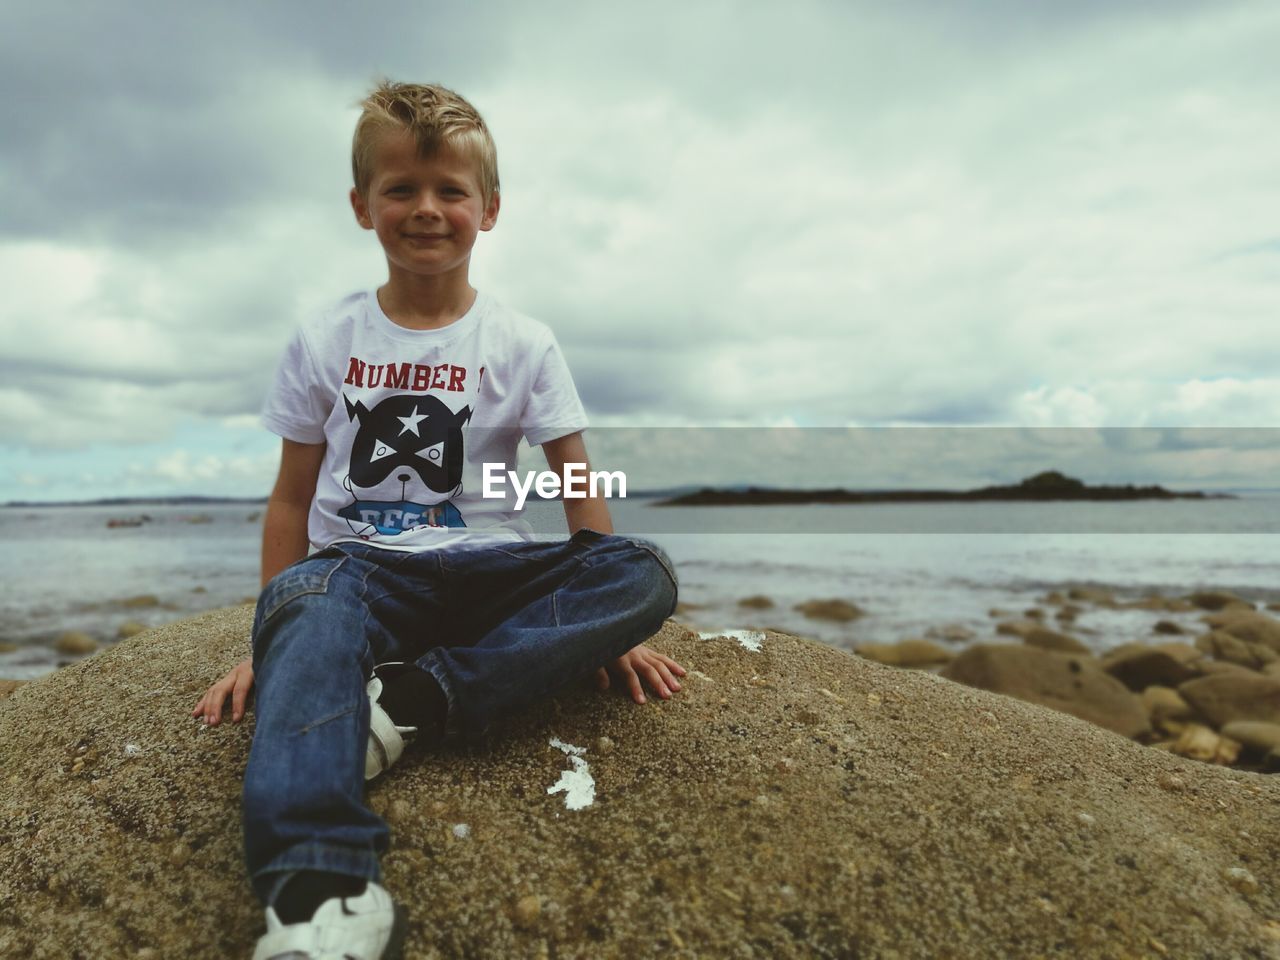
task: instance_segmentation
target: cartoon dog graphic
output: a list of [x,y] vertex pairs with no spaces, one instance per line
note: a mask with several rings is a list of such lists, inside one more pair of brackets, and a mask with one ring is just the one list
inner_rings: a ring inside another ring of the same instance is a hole
[[388,397],[370,409],[343,396],[349,418],[359,424],[344,485],[354,500],[339,512],[357,536],[397,535],[422,525],[464,527],[463,519],[448,497],[459,495],[464,461],[464,427],[473,416],[470,405],[454,413],[438,397],[408,394]]

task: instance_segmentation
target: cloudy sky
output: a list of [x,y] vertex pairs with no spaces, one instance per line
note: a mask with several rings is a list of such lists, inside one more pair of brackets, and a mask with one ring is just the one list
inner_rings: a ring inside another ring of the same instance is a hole
[[[502,217],[473,256],[472,281],[555,328],[595,425],[1231,427],[1280,427],[1280,139],[1279,5],[1256,2],[921,0],[899,3],[650,3],[639,7],[580,3],[88,3],[6,3],[0,45],[0,283],[0,501],[182,493],[265,495],[275,472],[278,442],[257,424],[257,411],[288,332],[310,309],[386,278],[377,242],[354,225],[346,200],[354,106],[377,76],[442,82],[468,95],[496,131],[503,185]],[[1214,447],[1183,440],[1189,457],[1164,460],[1165,479],[1236,482],[1277,464],[1257,431],[1212,434]],[[1239,435],[1242,460],[1203,451],[1229,449]]]

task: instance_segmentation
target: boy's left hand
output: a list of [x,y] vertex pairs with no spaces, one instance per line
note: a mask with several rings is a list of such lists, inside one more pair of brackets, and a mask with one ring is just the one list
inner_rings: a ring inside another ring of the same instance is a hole
[[641,676],[661,699],[668,699],[682,687],[673,675],[684,676],[687,672],[676,661],[641,644],[637,646],[607,666],[599,668],[596,674],[596,685],[599,690],[607,690],[610,685],[610,674],[614,675],[629,688],[632,699],[638,704],[644,704],[646,700],[641,683]]

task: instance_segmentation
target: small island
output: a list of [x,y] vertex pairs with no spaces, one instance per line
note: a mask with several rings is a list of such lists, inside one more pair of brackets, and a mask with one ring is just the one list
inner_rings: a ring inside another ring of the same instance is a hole
[[1108,485],[1092,486],[1056,471],[1045,471],[1023,480],[1015,485],[992,486],[965,491],[925,490],[853,491],[838,488],[803,490],[757,488],[731,489],[707,488],[658,502],[657,506],[724,506],[826,504],[920,503],[988,501],[1107,501],[1191,499],[1201,500],[1231,498],[1230,494],[1209,494],[1202,492],[1175,492],[1160,486]]

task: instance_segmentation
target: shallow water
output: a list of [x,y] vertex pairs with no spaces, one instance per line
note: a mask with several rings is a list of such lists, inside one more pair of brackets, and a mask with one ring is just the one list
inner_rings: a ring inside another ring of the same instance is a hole
[[[794,507],[661,508],[642,500],[613,501],[611,508],[618,531],[651,537],[670,553],[681,576],[682,620],[700,629],[776,627],[847,647],[866,642],[891,642],[951,624],[969,629],[981,640],[993,636],[992,607],[1020,613],[1047,591],[1091,583],[1115,589],[1122,600],[1149,594],[1179,595],[1203,588],[1231,589],[1258,601],[1280,601],[1280,495],[1233,500],[1113,504],[957,504]],[[205,506],[37,507],[0,509],[0,571],[5,587],[0,606],[0,640],[18,648],[0,655],[0,677],[23,678],[47,672],[60,662],[50,643],[65,630],[81,630],[108,644],[127,620],[153,625],[250,599],[257,593],[261,507],[252,503]],[[1087,608],[1071,630],[1098,650],[1150,636],[1155,619],[1171,619],[1197,630],[1197,615]],[[847,625],[809,620],[791,608],[802,601],[830,596],[857,603],[867,614]],[[564,520],[558,503],[536,503],[526,515],[541,534],[563,534]],[[755,593],[769,596],[776,606],[764,611],[739,608],[737,600]],[[145,516],[150,520],[137,527],[108,528],[108,520]],[[132,597],[154,598],[156,605],[129,607],[121,602]],[[855,529],[865,532],[796,532]]]

